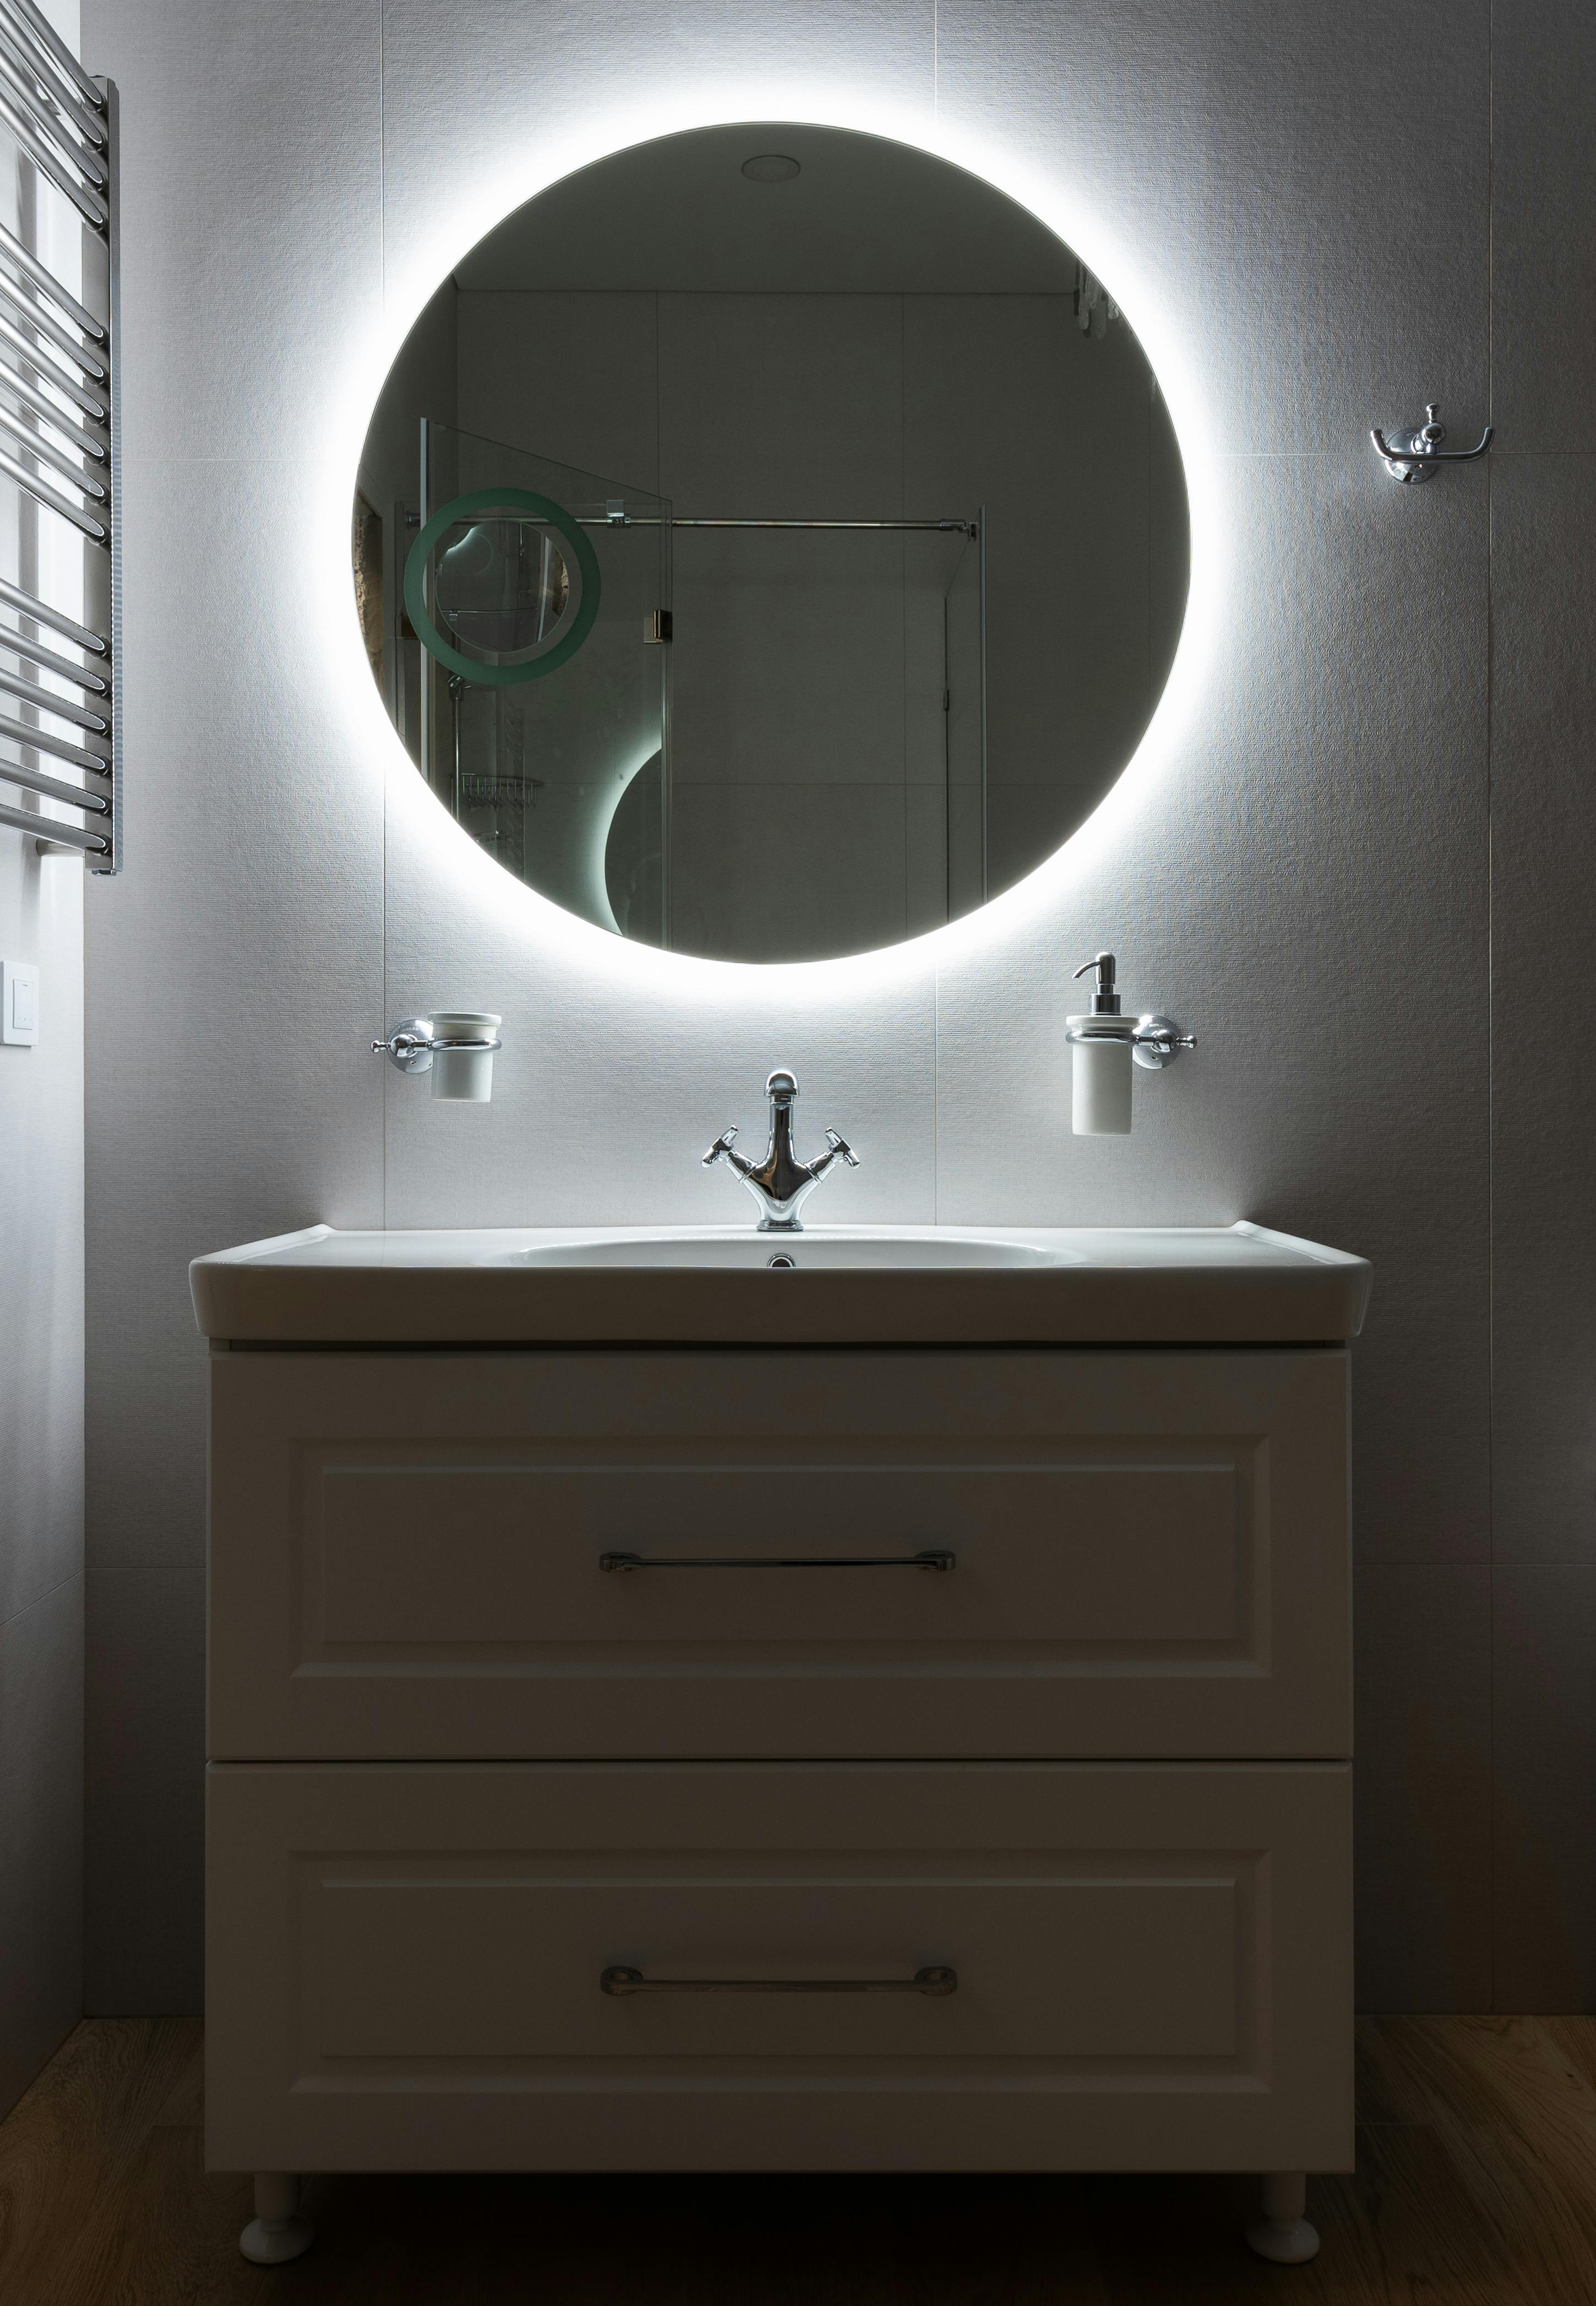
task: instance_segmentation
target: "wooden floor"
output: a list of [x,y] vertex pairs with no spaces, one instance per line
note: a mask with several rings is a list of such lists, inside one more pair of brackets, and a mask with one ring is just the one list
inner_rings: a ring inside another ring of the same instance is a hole
[[316,2182],[317,2245],[294,2265],[259,2270],[236,2255],[236,2234],[251,2210],[249,2181],[202,2170],[199,2027],[183,2021],[85,2021],[0,2128],[0,2299],[5,2306],[491,2306],[510,2300],[555,2306],[1154,2306],[1270,2299],[1323,2306],[1592,2306],[1596,2299],[1596,2020],[1387,2019],[1361,2023],[1359,2174],[1311,2183],[1309,2206],[1325,2245],[1313,2265],[1288,2270],[1257,2261],[1238,2240],[1256,2190],[1232,2179],[347,2178]]

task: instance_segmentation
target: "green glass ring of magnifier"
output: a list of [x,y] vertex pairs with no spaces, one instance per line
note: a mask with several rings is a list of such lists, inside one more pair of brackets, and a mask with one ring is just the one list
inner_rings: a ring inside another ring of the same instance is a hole
[[[547,675],[568,661],[590,634],[598,612],[601,589],[600,564],[592,544],[575,518],[553,500],[517,487],[500,487],[473,491],[447,503],[422,526],[406,559],[404,583],[405,607],[422,646],[439,662],[470,682],[493,686],[518,685]],[[539,657],[515,664],[491,665],[465,655],[445,637],[432,619],[425,600],[424,575],[431,554],[451,525],[493,511],[526,514],[556,534],[568,548],[580,576],[581,595],[569,629]]]

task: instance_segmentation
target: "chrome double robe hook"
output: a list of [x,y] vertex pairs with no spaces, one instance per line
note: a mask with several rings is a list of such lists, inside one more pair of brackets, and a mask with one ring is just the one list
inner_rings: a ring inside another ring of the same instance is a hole
[[1485,455],[1494,436],[1494,427],[1488,424],[1477,447],[1468,450],[1445,450],[1441,445],[1447,437],[1446,428],[1439,421],[1438,404],[1428,404],[1424,425],[1409,431],[1395,431],[1387,436],[1378,428],[1372,428],[1370,437],[1391,477],[1404,483],[1421,483],[1433,479],[1438,464],[1450,461],[1471,461]]

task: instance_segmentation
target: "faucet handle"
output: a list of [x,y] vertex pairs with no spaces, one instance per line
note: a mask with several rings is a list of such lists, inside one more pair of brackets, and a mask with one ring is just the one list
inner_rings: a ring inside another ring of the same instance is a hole
[[734,1123],[730,1125],[715,1141],[703,1157],[701,1166],[707,1167],[712,1166],[730,1154],[738,1133],[738,1124]]
[[857,1168],[859,1165],[859,1159],[844,1139],[835,1130],[828,1128],[825,1132],[828,1145],[832,1154],[841,1156],[848,1166]]

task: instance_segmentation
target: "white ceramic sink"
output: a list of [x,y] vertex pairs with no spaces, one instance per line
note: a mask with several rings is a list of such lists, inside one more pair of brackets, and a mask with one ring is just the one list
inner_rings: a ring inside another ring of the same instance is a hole
[[753,1226],[698,1229],[650,1227],[349,1232],[318,1226],[195,1260],[190,1276],[197,1320],[206,1336],[241,1344],[798,1344],[1267,1343],[1345,1340],[1360,1328],[1372,1276],[1364,1260],[1245,1223],[1221,1228],[1064,1228],[808,1227],[798,1234],[761,1234]]
[[1084,1261],[1080,1251],[1032,1241],[943,1233],[935,1228],[888,1229],[810,1226],[796,1234],[680,1232],[608,1234],[542,1243],[504,1251],[499,1261],[525,1267],[632,1270],[870,1272],[1014,1270]]

